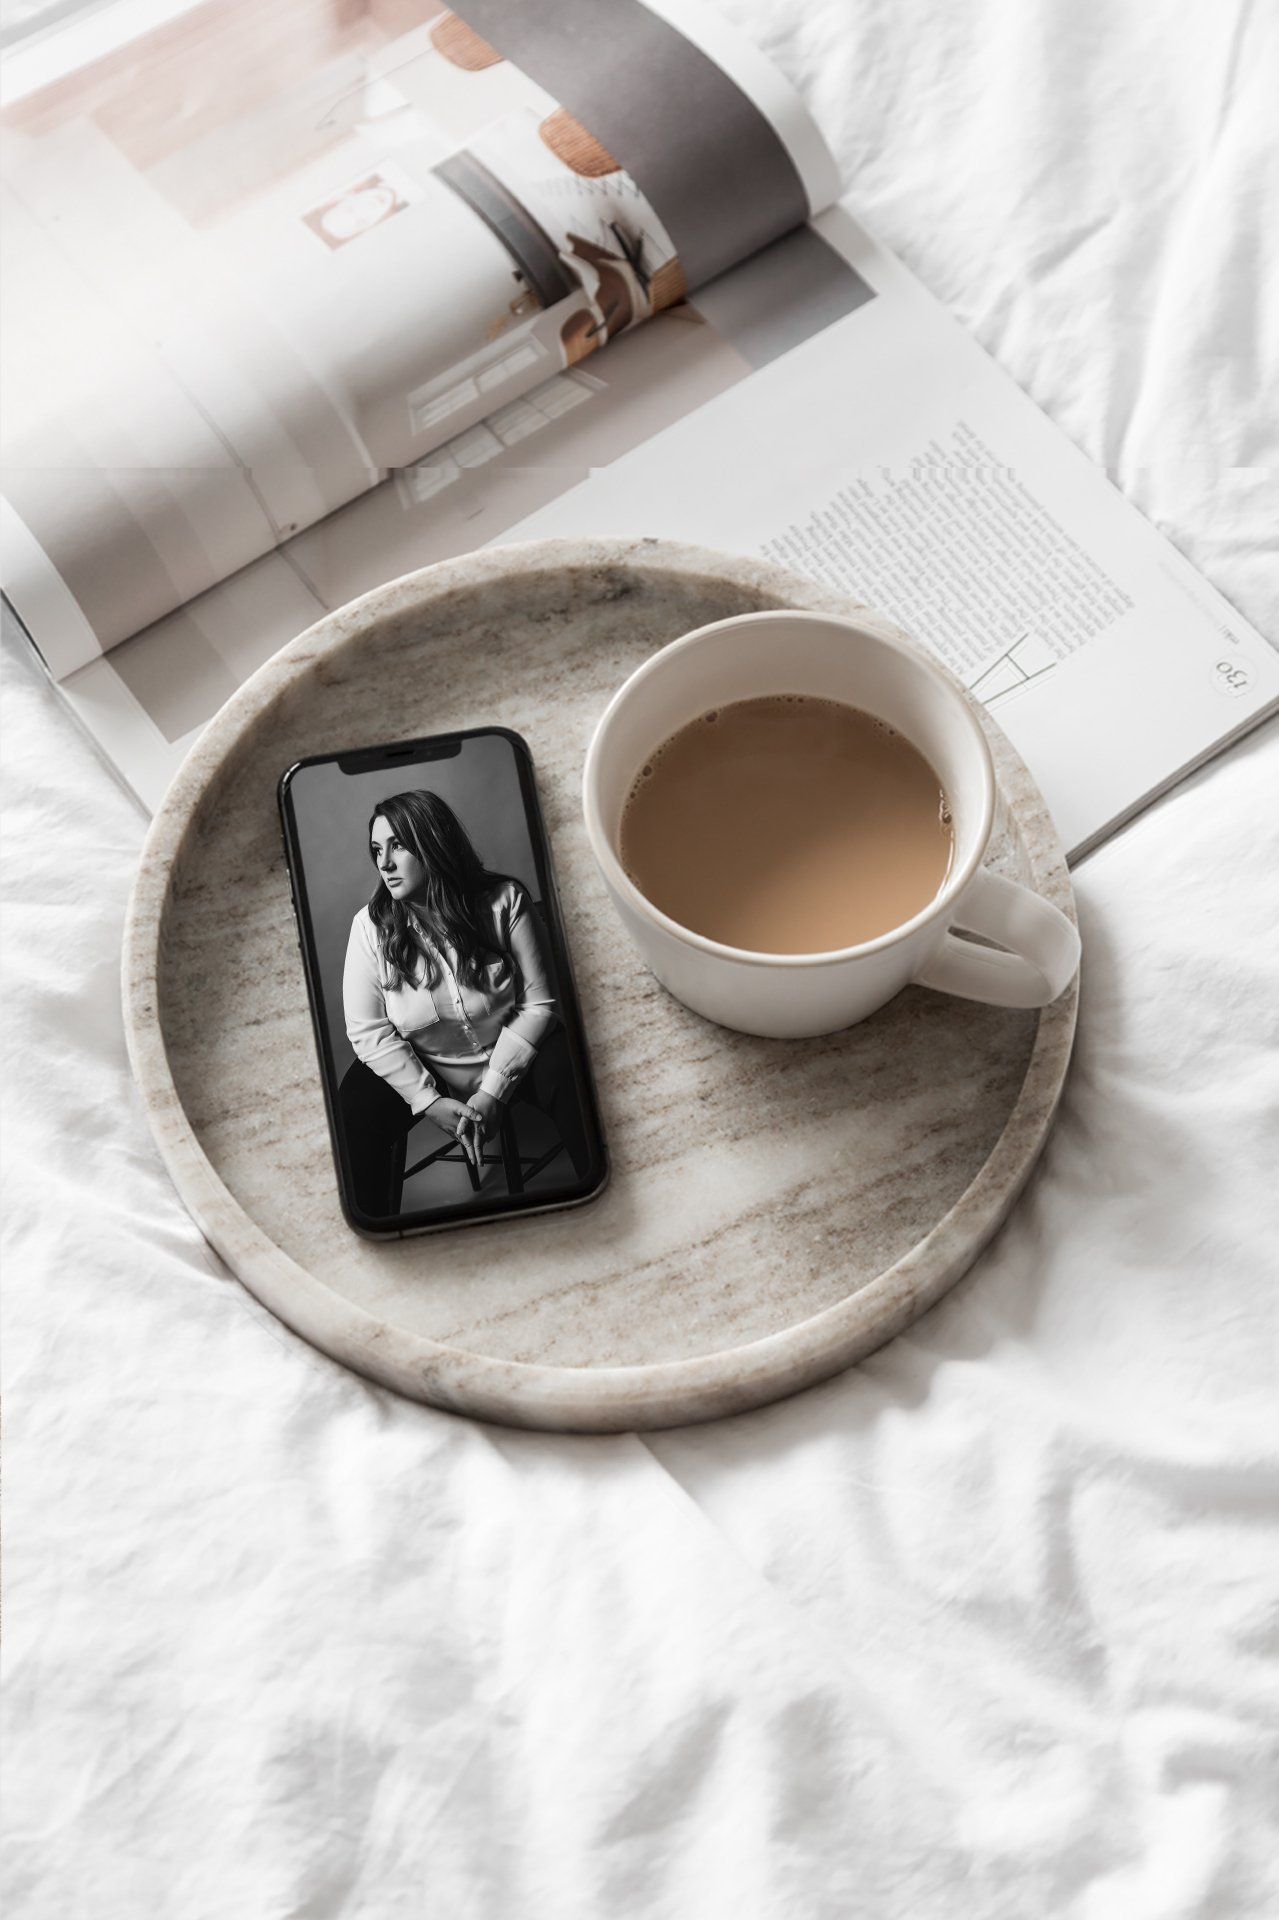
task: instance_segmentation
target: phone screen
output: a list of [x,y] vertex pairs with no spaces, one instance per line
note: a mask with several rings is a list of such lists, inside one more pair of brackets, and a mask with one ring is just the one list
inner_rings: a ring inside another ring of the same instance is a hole
[[280,809],[341,1201],[350,1225],[381,1238],[579,1203],[598,1194],[607,1179],[607,1159],[529,748],[519,736],[503,728],[484,729],[309,759],[289,769],[280,782]]

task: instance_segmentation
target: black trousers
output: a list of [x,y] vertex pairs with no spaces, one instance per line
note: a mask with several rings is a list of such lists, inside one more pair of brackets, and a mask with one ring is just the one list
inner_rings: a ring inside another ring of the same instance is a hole
[[[417,1121],[404,1099],[364,1063],[357,1060],[349,1067],[339,1087],[338,1106],[354,1190],[353,1198],[360,1211],[374,1218],[391,1219],[400,1212],[408,1134]],[[532,1105],[549,1118],[557,1129],[579,1178],[586,1177],[590,1163],[589,1144],[572,1071],[567,1034],[557,1026],[543,1043],[525,1075],[511,1097],[510,1106]],[[446,1134],[437,1128],[442,1144]]]

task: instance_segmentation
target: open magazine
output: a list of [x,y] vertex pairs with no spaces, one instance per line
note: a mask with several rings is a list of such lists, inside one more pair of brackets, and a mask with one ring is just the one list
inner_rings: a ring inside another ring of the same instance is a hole
[[426,0],[369,0],[366,6],[167,0],[164,23],[81,64],[46,51],[6,74],[3,159],[8,249],[3,499],[4,594],[69,701],[145,805],[154,806],[199,729],[251,671],[324,612],[389,577],[492,541],[556,532],[658,533],[769,556],[879,607],[933,647],[998,714],[1043,786],[1069,849],[1082,852],[1156,792],[1279,705],[1279,657],[1116,493],[840,204],[835,167],[799,99],[762,56],[696,0],[467,0],[448,13]]

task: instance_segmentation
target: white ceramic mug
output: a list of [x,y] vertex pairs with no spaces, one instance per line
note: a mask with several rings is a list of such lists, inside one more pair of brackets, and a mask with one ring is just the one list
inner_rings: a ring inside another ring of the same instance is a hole
[[[583,791],[586,832],[621,920],[654,974],[685,1005],[722,1025],[752,1034],[787,1038],[831,1033],[865,1018],[912,982],[975,1000],[1020,1008],[1042,1007],[1057,998],[1075,975],[1080,949],[1076,928],[1056,907],[1024,887],[982,868],[995,820],[996,787],[989,747],[976,716],[942,671],[889,626],[798,611],[768,611],[729,618],[693,631],[652,655],[620,688],[601,717],[586,756]],[[655,907],[625,873],[618,854],[620,819],[634,780],[657,747],[700,714],[733,701],[787,693],[838,700],[883,719],[905,736],[936,770],[951,810],[955,844],[950,873],[939,893],[909,921],[875,939],[832,953],[778,955],[732,948],[683,927]],[[983,936],[1005,951],[954,938],[952,927]]]

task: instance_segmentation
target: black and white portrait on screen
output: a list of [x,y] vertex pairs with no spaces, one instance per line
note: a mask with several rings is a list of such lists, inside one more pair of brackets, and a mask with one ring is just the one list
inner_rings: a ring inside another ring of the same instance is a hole
[[367,766],[362,755],[303,764],[287,783],[327,1049],[330,1107],[341,1141],[347,1196],[362,1224],[415,1221],[438,1210],[452,1218],[583,1196],[601,1157],[594,1114],[543,860],[539,860],[518,749],[510,734],[495,730],[461,736],[433,757]]

